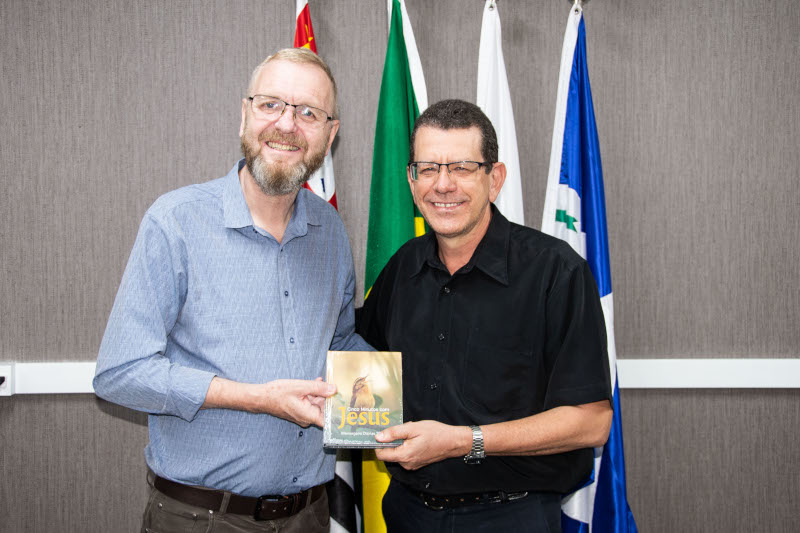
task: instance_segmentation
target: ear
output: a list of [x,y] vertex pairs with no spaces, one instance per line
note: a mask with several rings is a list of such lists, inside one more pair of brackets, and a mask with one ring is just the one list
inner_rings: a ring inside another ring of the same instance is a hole
[[340,122],[337,118],[337,120],[333,120],[326,151],[327,156],[330,152],[331,147],[340,126]]
[[494,202],[499,194],[505,180],[507,172],[505,165],[501,162],[493,163],[493,167],[490,172],[489,197],[490,202]]
[[248,100],[243,98],[242,100],[241,119],[239,134],[240,138],[243,136],[245,127],[246,120],[246,116]]
[[416,204],[417,202],[415,191],[416,181],[412,178],[412,174],[411,169],[408,167],[406,168],[407,172],[407,178],[410,189],[414,203]]

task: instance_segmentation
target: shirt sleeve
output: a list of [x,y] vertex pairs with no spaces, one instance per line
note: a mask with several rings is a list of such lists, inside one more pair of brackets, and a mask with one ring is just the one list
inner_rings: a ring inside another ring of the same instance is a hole
[[385,314],[388,308],[388,301],[386,301],[388,290],[384,290],[387,276],[386,271],[389,266],[389,264],[382,269],[369,291],[363,307],[358,311],[357,332],[378,351],[386,351],[390,349],[385,335]]
[[174,364],[165,355],[169,334],[176,322],[186,297],[187,285],[186,255],[179,239],[148,213],[144,217],[116,297],[100,348],[93,385],[97,396],[130,408],[154,414],[173,415],[189,421],[193,419],[204,402],[213,373]]
[[564,270],[547,298],[546,309],[547,333],[545,363],[550,373],[545,401],[545,409],[566,405],[579,405],[611,398],[606,328],[598,291],[587,262],[582,261],[574,268]]
[[[354,310],[355,288],[355,274],[352,260],[349,256],[349,268],[345,284],[343,301],[340,310],[336,328],[331,343],[331,350],[340,351],[374,351],[376,350],[359,335],[355,332],[355,314]],[[349,251],[349,241],[347,248]]]

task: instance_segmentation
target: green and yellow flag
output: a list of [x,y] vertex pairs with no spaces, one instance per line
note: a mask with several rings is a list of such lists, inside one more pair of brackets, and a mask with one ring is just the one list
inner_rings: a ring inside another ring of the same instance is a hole
[[[388,4],[389,34],[377,114],[373,161],[365,276],[365,288],[367,297],[379,273],[398,248],[411,238],[423,234],[425,230],[424,221],[416,209],[407,183],[406,170],[409,153],[409,138],[415,120],[427,106],[427,94],[419,56],[404,1],[390,0]],[[362,457],[363,524],[365,533],[385,533],[386,529],[381,510],[381,501],[388,487],[390,477],[383,463],[375,458],[374,452],[364,450]]]
[[409,152],[409,138],[415,120],[427,106],[426,89],[420,61],[404,2],[400,0],[392,0],[389,4],[389,35],[377,114],[370,196],[370,209],[366,260],[365,287],[367,297],[376,278],[386,263],[401,245],[411,238],[424,233],[424,221],[414,206],[406,177],[406,168]]

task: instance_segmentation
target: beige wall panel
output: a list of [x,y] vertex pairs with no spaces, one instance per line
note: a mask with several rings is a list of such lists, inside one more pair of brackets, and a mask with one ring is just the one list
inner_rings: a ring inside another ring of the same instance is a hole
[[132,532],[138,530],[147,497],[146,468],[142,451],[147,441],[146,415],[86,395],[54,395],[48,396],[0,398],[0,463],[4,472],[0,479],[0,531],[7,533],[103,533]]
[[796,439],[800,426],[800,393],[796,390],[667,390],[623,390],[621,394],[628,484],[628,499],[642,533],[705,532],[761,532],[788,533],[797,531],[797,503],[800,499],[800,453],[797,448]]
[[[250,70],[267,54],[292,39],[293,6],[257,2],[33,2],[4,2],[0,19],[4,69],[0,99],[4,121],[1,162],[5,192],[1,216],[4,275],[0,281],[2,334],[0,359],[25,360],[90,359],[95,355],[141,216],[156,197],[179,186],[218,177],[228,171],[237,156],[240,103]],[[280,31],[264,31],[266,21],[281,20]]]
[[720,3],[696,2],[594,2],[586,9],[589,18],[590,62],[605,173],[616,311],[618,349],[623,356],[800,356],[800,253],[797,236],[800,229],[800,153],[797,149],[800,69],[799,18],[794,1],[740,1]]

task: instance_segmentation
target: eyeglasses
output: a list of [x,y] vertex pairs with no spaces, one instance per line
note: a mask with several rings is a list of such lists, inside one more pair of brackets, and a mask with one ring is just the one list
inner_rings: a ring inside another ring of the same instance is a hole
[[294,107],[294,118],[304,124],[312,126],[320,126],[325,123],[334,119],[323,110],[318,108],[303,104],[290,104],[278,98],[265,95],[256,95],[248,97],[251,103],[254,115],[258,118],[266,120],[277,120],[282,116],[287,107]]
[[446,167],[450,178],[456,180],[466,180],[471,178],[475,175],[476,171],[482,167],[489,169],[494,165],[489,162],[462,161],[446,163],[426,162],[419,161],[408,164],[411,171],[412,176],[415,181],[432,181],[438,178],[441,167]]

